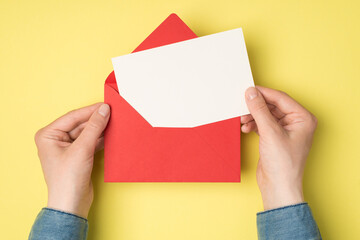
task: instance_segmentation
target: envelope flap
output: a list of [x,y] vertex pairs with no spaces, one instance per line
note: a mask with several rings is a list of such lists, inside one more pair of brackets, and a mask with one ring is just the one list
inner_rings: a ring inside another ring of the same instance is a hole
[[197,37],[195,33],[175,14],[173,13],[166,18],[137,48],[132,52],[136,52],[153,48],[170,44],[179,42]]
[[[137,48],[132,52],[136,52],[153,48],[174,43],[190,39],[197,37],[195,33],[175,14],[173,13],[166,18]],[[116,82],[114,72],[111,72],[104,83],[108,85],[113,88],[118,92],[118,88]]]

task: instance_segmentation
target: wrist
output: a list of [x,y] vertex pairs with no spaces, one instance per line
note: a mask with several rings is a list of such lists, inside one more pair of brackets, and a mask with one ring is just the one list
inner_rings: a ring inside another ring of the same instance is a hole
[[286,184],[274,184],[276,185],[259,186],[262,197],[264,210],[268,210],[286,206],[291,205],[292,205],[304,202],[303,192],[302,188],[302,184],[294,184],[290,185]]
[[49,191],[48,198],[47,207],[76,215],[82,217],[86,219],[88,215],[92,202],[92,198],[90,197],[82,197],[78,195],[68,194],[65,192],[59,193],[61,194],[51,193]]

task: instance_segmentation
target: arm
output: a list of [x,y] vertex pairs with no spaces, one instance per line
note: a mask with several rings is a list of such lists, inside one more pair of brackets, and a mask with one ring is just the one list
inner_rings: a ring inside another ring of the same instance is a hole
[[258,235],[259,239],[321,239],[319,231],[308,204],[304,203],[302,184],[303,174],[308,153],[312,144],[313,135],[316,128],[317,122],[316,118],[302,106],[286,94],[282,92],[259,86],[255,88],[249,88],[246,93],[246,101],[251,115],[244,116],[242,119],[242,131],[246,133],[253,131],[259,134],[259,145],[260,157],[257,169],[257,181],[261,194],[265,211],[257,214]]
[[35,140],[44,175],[48,190],[48,199],[47,208],[42,209],[38,215],[32,228],[29,239],[33,240],[38,239],[86,239],[88,227],[87,218],[93,199],[93,188],[91,180],[91,175],[93,164],[94,153],[103,148],[103,138],[102,134],[106,126],[110,116],[110,109],[108,105],[104,104],[96,104],[73,111],[61,117],[36,133]]

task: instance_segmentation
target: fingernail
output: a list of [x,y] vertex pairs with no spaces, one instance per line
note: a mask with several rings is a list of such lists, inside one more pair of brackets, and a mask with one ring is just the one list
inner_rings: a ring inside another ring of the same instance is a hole
[[249,87],[251,88],[248,88],[246,92],[246,97],[247,95],[248,100],[251,100],[255,98],[256,96],[257,98],[258,93],[256,89],[253,87]]
[[98,113],[104,117],[105,117],[109,114],[110,110],[110,108],[108,104],[105,104],[101,105],[98,111]]

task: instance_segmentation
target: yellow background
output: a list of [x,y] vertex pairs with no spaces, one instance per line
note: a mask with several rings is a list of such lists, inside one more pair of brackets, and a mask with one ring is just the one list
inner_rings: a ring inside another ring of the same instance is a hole
[[[171,0],[75,1],[0,1],[0,135],[0,239],[26,239],[36,215],[46,203],[46,189],[32,136],[38,129],[69,110],[103,100],[103,81],[112,70],[111,57],[129,53],[172,12],[177,13],[197,35],[201,36],[239,27],[243,27],[254,77],[256,84],[279,89],[287,92],[315,114],[320,121],[312,150],[309,157],[304,180],[305,198],[310,203],[324,239],[360,239],[360,146],[359,142],[360,118],[360,62],[359,1],[338,1],[290,0],[286,1],[192,0]],[[103,154],[97,155],[93,177],[96,197],[89,217],[90,230],[88,239],[163,240],[203,239],[212,240],[227,239],[256,239],[256,212],[262,210],[261,197],[256,185],[255,172],[258,156],[258,137],[254,134],[242,135],[242,184],[174,183],[103,183]]]

